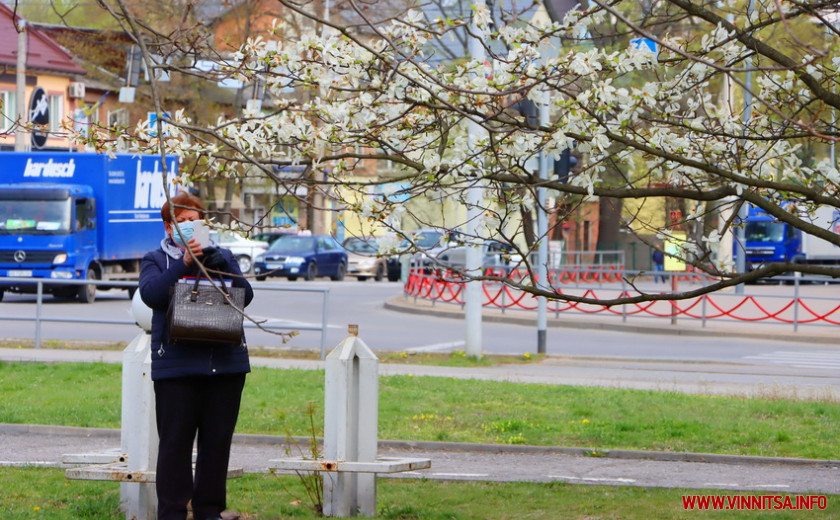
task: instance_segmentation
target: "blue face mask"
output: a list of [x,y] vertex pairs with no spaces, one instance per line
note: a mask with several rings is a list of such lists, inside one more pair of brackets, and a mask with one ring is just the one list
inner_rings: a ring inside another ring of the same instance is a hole
[[[172,237],[176,244],[180,245],[182,247],[187,248],[186,244],[194,235],[194,225],[193,221],[187,221],[178,223],[178,230],[173,223],[172,228]],[[183,236],[183,241],[181,237],[181,236]]]

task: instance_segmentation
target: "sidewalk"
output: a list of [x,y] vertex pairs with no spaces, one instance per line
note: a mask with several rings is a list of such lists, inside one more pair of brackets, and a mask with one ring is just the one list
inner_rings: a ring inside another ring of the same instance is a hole
[[[772,396],[776,398],[811,399],[832,399],[840,401],[840,374],[814,376],[808,369],[793,369],[776,366],[745,365],[708,362],[646,361],[620,359],[549,356],[538,362],[468,367],[386,363],[379,363],[379,375],[402,375],[502,381],[516,383],[586,386],[651,390],[707,395],[713,394],[746,397]],[[122,352],[117,350],[28,349],[0,348],[0,361],[19,362],[98,362],[118,364],[122,362]],[[251,366],[281,369],[324,370],[324,361],[317,360],[251,357]]]
[[[575,484],[589,484],[697,489],[714,489],[768,493],[804,493],[840,495],[840,461],[768,458],[705,454],[604,450],[591,457],[591,450],[574,448],[393,441],[380,441],[380,456],[431,458],[431,469],[397,475],[393,478],[418,478],[438,480],[466,480],[544,482],[560,481]],[[68,467],[60,463],[62,455],[102,451],[119,447],[119,430],[0,424],[0,466]],[[287,458],[287,437],[237,434],[234,439],[231,460],[232,466],[241,467],[248,473],[267,473],[269,460]]]

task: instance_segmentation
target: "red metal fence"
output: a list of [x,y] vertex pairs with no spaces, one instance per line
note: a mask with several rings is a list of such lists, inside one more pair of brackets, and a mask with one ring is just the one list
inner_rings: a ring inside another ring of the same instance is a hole
[[[797,282],[789,295],[773,294],[754,294],[714,293],[678,301],[651,301],[613,306],[598,305],[557,300],[547,301],[548,312],[561,313],[573,313],[710,320],[728,319],[732,320],[800,325],[809,324],[840,325],[840,296],[840,292],[831,288],[823,294],[802,296]],[[625,272],[618,269],[591,269],[581,270],[553,270],[548,273],[551,285],[560,297],[564,294],[595,299],[609,299],[637,296],[638,292],[629,289],[622,281]],[[404,289],[406,295],[429,300],[463,305],[464,282],[452,273],[426,274],[416,271],[411,273]],[[506,310],[510,309],[537,310],[537,297],[498,281],[485,281],[483,285],[484,307]],[[677,276],[679,282],[699,283],[701,279],[697,273],[668,273],[669,276]],[[525,273],[514,270],[507,276],[518,282],[525,279]],[[484,274],[505,277],[505,272],[488,269]],[[668,293],[648,283],[649,292]],[[600,287],[581,287],[583,283],[601,283]]]

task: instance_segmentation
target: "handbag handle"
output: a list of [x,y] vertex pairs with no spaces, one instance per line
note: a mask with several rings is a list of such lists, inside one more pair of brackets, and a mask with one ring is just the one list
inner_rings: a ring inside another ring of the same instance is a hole
[[[196,302],[199,292],[199,285],[201,277],[197,276],[190,296],[190,302]],[[224,299],[224,304],[228,305],[230,304],[229,299],[230,294],[222,276],[217,280],[219,280],[221,287],[223,293],[228,297]],[[212,284],[212,278],[211,281]]]

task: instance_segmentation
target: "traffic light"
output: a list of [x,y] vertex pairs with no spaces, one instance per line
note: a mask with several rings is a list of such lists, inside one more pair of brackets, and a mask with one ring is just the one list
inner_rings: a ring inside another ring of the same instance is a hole
[[554,176],[561,182],[567,182],[571,171],[578,163],[578,159],[571,155],[571,150],[567,147],[561,154],[560,159],[554,161]]

